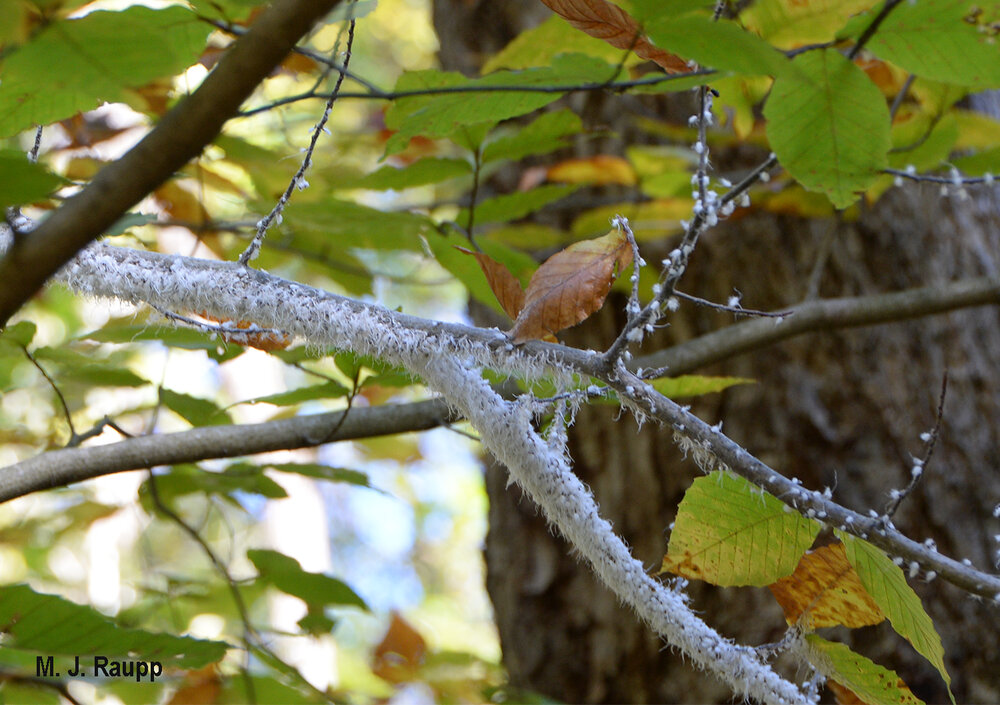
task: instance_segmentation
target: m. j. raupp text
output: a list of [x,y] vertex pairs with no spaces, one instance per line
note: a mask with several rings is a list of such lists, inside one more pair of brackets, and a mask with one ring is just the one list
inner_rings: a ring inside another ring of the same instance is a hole
[[[145,679],[151,682],[163,674],[162,662],[154,661],[128,660],[114,660],[104,656],[81,657],[75,656],[71,667],[66,671],[66,675],[72,678],[80,678],[135,679],[138,683]],[[36,678],[60,677],[62,673],[56,670],[53,656],[37,656],[36,661]]]

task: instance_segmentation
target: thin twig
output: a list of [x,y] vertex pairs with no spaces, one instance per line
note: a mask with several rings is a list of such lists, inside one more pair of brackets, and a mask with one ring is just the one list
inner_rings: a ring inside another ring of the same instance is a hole
[[880,26],[896,6],[900,4],[903,0],[888,0],[870,24],[866,28],[847,55],[848,60],[853,61],[868,42],[875,34]]
[[917,75],[911,73],[908,76],[900,90],[896,96],[890,109],[890,124],[892,123],[912,85]]
[[922,458],[914,462],[910,475],[910,481],[903,490],[892,490],[890,494],[891,499],[886,508],[884,516],[891,519],[901,504],[913,491],[924,474],[937,442],[943,417],[944,405],[947,391],[948,371],[944,370],[934,426],[931,431],[927,434],[924,452]]
[[29,351],[25,345],[20,345],[26,357],[32,364],[42,375],[54,391],[62,407],[70,432],[70,438],[67,444],[67,448],[79,443],[78,438],[66,400],[61,391],[52,378]]
[[794,314],[794,310],[788,310],[776,312],[771,312],[745,308],[741,306],[733,306],[721,304],[714,302],[674,289],[672,294],[678,298],[686,300],[701,306],[720,311],[732,313],[741,316],[758,317],[784,318]]
[[[340,73],[338,77],[333,90],[328,99],[322,116],[319,122],[314,126],[309,145],[305,153],[305,157],[296,173],[290,181],[286,189],[270,213],[257,224],[257,231],[251,243],[240,256],[238,262],[244,266],[257,257],[266,233],[272,222],[276,220],[280,222],[281,214],[295,189],[302,190],[308,186],[305,175],[312,163],[312,156],[321,133],[325,131],[325,126],[329,118],[345,77],[345,73]],[[355,20],[351,19],[348,30],[348,37],[345,55],[345,67],[349,63],[355,34]]]

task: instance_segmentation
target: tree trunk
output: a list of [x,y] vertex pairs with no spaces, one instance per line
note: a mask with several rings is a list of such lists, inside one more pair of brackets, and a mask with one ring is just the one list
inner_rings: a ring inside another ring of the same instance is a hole
[[[889,489],[906,486],[914,457],[924,452],[920,434],[933,428],[943,373],[950,375],[940,439],[922,482],[896,515],[895,525],[917,541],[932,537],[941,551],[988,569],[994,566],[1000,525],[991,512],[1000,499],[1000,357],[1000,312],[991,306],[880,327],[814,333],[724,362],[699,372],[750,377],[758,382],[694,401],[694,412],[711,423],[723,420],[725,433],[776,469],[814,489],[833,487],[836,500],[857,511],[884,510]],[[683,663],[594,579],[507,478],[505,469],[489,462],[486,482],[490,499],[487,579],[511,684],[567,702],[729,702],[729,690]],[[747,307],[776,310],[806,298],[872,294],[999,272],[1000,246],[995,195],[962,202],[927,188],[894,189],[852,223],[757,213],[722,224],[702,238],[681,289],[712,301],[725,301],[738,288]],[[633,420],[608,406],[583,408],[571,432],[570,447],[578,475],[595,492],[602,511],[650,570],[658,570],[679,500],[699,471],[674,448],[670,432],[648,424],[639,432]],[[960,701],[1000,702],[1000,653],[986,645],[996,642],[997,611],[944,584],[916,579],[913,583],[941,634],[954,693]],[[694,603],[711,625],[745,645],[780,639],[785,623],[770,593],[763,589],[721,589],[691,584]],[[504,24],[463,26],[462,21],[494,3],[465,0],[435,0],[444,67],[470,71],[484,55],[520,31],[517,3],[507,3]],[[930,702],[947,702],[946,690],[935,670],[885,624],[872,628],[836,632],[835,637],[900,674],[918,696]],[[671,327],[644,347],[648,351],[692,338],[732,323],[731,316],[686,304],[667,319]],[[597,350],[607,346],[623,323],[623,301],[610,300],[599,314],[561,337],[568,344]]]

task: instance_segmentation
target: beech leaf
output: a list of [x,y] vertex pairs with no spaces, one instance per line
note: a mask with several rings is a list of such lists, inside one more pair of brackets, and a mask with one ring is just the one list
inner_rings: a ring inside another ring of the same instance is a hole
[[617,48],[632,51],[641,58],[652,61],[671,73],[682,73],[690,70],[685,60],[654,45],[644,36],[638,23],[621,8],[605,0],[542,0],[543,3],[574,27],[593,37],[600,39]]
[[487,282],[504,311],[512,320],[517,318],[525,304],[525,292],[517,278],[502,264],[493,259],[485,253],[472,251],[462,247],[455,247],[460,251],[475,257],[486,277]]
[[515,342],[544,338],[584,320],[601,307],[615,279],[633,260],[632,250],[625,234],[617,229],[602,237],[575,243],[550,257],[536,270],[525,292],[524,303],[510,332]]

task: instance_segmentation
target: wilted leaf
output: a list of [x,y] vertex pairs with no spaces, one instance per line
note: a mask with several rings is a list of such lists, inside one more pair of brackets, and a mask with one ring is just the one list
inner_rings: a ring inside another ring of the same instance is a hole
[[252,321],[242,320],[234,322],[226,319],[222,319],[212,316],[206,312],[202,311],[197,315],[222,326],[217,331],[219,336],[227,343],[251,347],[267,352],[286,349],[292,341],[291,336],[283,332],[262,328]]
[[400,683],[417,679],[419,668],[423,664],[427,649],[426,642],[418,632],[394,611],[387,633],[375,649],[372,670],[378,676],[392,683]]
[[687,72],[689,68],[684,60],[652,44],[643,35],[638,23],[619,7],[603,0],[542,0],[543,3],[578,29],[589,35],[603,40],[616,48],[633,51],[636,55],[656,63],[670,73]]
[[573,244],[546,260],[533,275],[525,293],[524,304],[510,333],[516,342],[544,338],[582,321],[601,307],[615,279],[632,262],[633,254],[626,236],[622,231],[616,230],[602,237]]
[[484,253],[471,251],[465,248],[459,247],[460,251],[475,257],[486,277],[488,283],[504,311],[512,320],[517,318],[524,305],[525,297],[525,292],[520,283],[507,268]]
[[630,186],[637,184],[637,177],[635,171],[629,162],[620,157],[602,154],[586,158],[569,159],[556,163],[547,169],[547,179],[555,182],[598,185],[618,184]]
[[885,616],[871,597],[865,590],[853,568],[847,560],[843,544],[838,543],[821,547],[804,555],[793,574],[777,581],[769,587],[783,610],[789,625],[797,623],[809,631],[821,627],[839,625],[855,628],[877,624],[884,620]]

